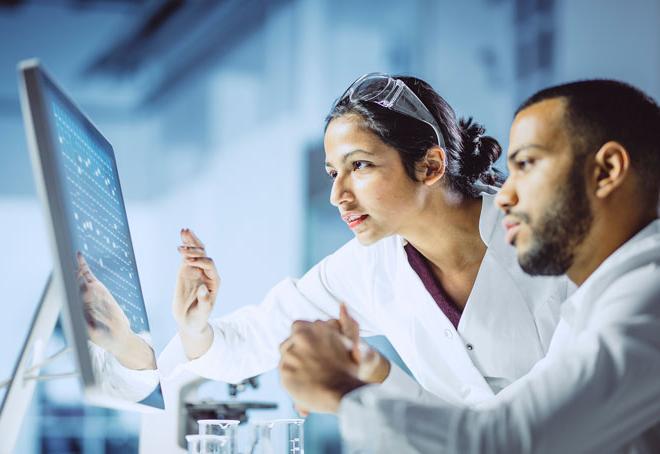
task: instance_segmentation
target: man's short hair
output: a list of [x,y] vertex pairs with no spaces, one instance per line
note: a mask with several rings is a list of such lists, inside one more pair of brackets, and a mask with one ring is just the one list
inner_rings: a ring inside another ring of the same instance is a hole
[[614,80],[598,79],[580,81],[559,85],[541,90],[522,103],[515,114],[532,105],[548,99],[561,98],[567,101],[565,123],[570,132],[571,140],[575,153],[581,155],[596,151],[608,141],[615,141],[624,146],[630,155],[631,167],[638,173],[642,191],[649,197],[649,202],[657,203],[657,198],[660,191],[660,107],[652,98],[640,90],[626,83]]

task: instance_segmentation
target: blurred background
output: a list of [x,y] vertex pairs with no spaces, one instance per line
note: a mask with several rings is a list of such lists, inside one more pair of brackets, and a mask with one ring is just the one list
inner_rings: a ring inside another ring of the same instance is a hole
[[[631,82],[657,99],[660,95],[660,0],[479,0],[388,0],[370,1],[326,0],[0,0],[0,234],[4,241],[0,264],[0,382],[11,374],[52,263],[42,209],[36,197],[18,99],[16,63],[37,56],[114,146],[155,347],[158,354],[176,331],[170,308],[179,257],[176,250],[181,226],[195,230],[217,262],[223,282],[216,309],[217,316],[258,301],[282,277],[297,276],[352,236],[328,201],[330,182],[323,171],[323,120],[334,99],[360,74],[375,71],[414,75],[429,81],[461,116],[473,116],[506,147],[509,125],[518,102],[546,85],[582,78],[609,77]],[[16,452],[137,453],[140,415],[84,406],[76,378],[39,385]],[[306,449],[312,454],[342,452],[333,417],[314,415],[306,423]],[[290,416],[294,413],[274,371],[260,376],[261,386],[240,397],[277,402],[280,408],[259,417]],[[225,385],[207,391],[216,398],[226,398]],[[63,370],[73,367],[73,362],[58,365]]]

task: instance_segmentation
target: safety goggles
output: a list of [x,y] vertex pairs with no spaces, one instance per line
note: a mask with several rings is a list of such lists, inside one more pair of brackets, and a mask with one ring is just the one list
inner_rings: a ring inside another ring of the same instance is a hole
[[438,145],[444,148],[445,142],[437,122],[424,104],[404,82],[382,73],[369,73],[362,76],[352,83],[343,95],[338,99],[337,104],[349,97],[351,102],[361,101],[374,103],[425,123],[432,127],[437,137]]

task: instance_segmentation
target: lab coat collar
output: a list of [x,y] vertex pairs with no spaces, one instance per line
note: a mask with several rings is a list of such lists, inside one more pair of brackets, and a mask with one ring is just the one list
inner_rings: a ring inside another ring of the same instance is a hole
[[[497,194],[498,188],[493,188],[493,192],[481,192],[482,203],[479,222],[479,231],[482,240],[487,247],[490,247],[493,239],[494,234],[497,229],[497,225],[503,218],[503,214],[499,208],[495,205],[495,198]],[[401,236],[400,242],[404,246],[408,243],[406,239]],[[501,249],[500,241],[495,241],[497,244],[497,249]]]
[[497,224],[503,216],[503,214],[499,208],[495,204],[495,198],[497,194],[496,192],[492,194],[484,192],[481,194],[482,198],[482,204],[479,225],[479,229],[482,240],[487,247],[490,247],[491,240],[495,231],[496,231]]
[[572,324],[575,320],[580,306],[595,301],[600,294],[618,277],[633,269],[651,262],[660,259],[660,220],[656,219],[650,223],[606,258],[600,265],[562,306],[561,315],[566,321]]

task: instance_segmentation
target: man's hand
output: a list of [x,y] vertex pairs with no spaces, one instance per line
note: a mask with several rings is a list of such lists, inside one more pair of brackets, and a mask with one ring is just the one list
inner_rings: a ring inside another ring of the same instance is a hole
[[182,244],[177,248],[183,259],[178,273],[173,305],[173,313],[183,345],[185,352],[189,359],[194,359],[205,353],[211,346],[213,339],[213,334],[208,322],[212,310],[214,306],[220,281],[213,259],[207,257],[204,245],[190,229],[181,229],[181,236]]
[[77,252],[78,268],[78,278],[79,288],[84,307],[84,313],[88,328],[88,333],[90,341],[114,355],[121,364],[128,368],[137,370],[148,369],[155,369],[155,358],[152,348],[131,330],[130,323],[120,306],[107,288],[92,272],[82,253]]
[[353,360],[358,364],[358,372],[357,377],[361,380],[368,383],[382,383],[389,374],[390,370],[390,362],[377,350],[373,348],[359,338],[359,324],[349,314],[345,304],[340,304],[339,321],[330,321],[330,323],[336,322],[340,332],[350,340],[349,346]]
[[297,407],[309,411],[332,413],[337,411],[341,398],[347,393],[365,384],[357,378],[358,366],[353,358],[351,349],[347,347],[347,340],[332,323],[318,321],[314,322],[296,321],[292,326],[292,335],[280,345],[281,359],[279,366],[282,383],[293,399]]
[[[339,319],[332,319],[324,322],[318,321],[314,323],[319,324],[324,324],[341,334],[341,339],[352,360],[357,366],[357,378],[361,381],[367,383],[382,383],[389,374],[390,370],[390,362],[377,350],[373,348],[359,338],[359,324],[349,314],[345,304],[341,304],[340,307]],[[294,405],[297,412],[304,417],[308,416],[309,411],[302,403],[296,402]]]

